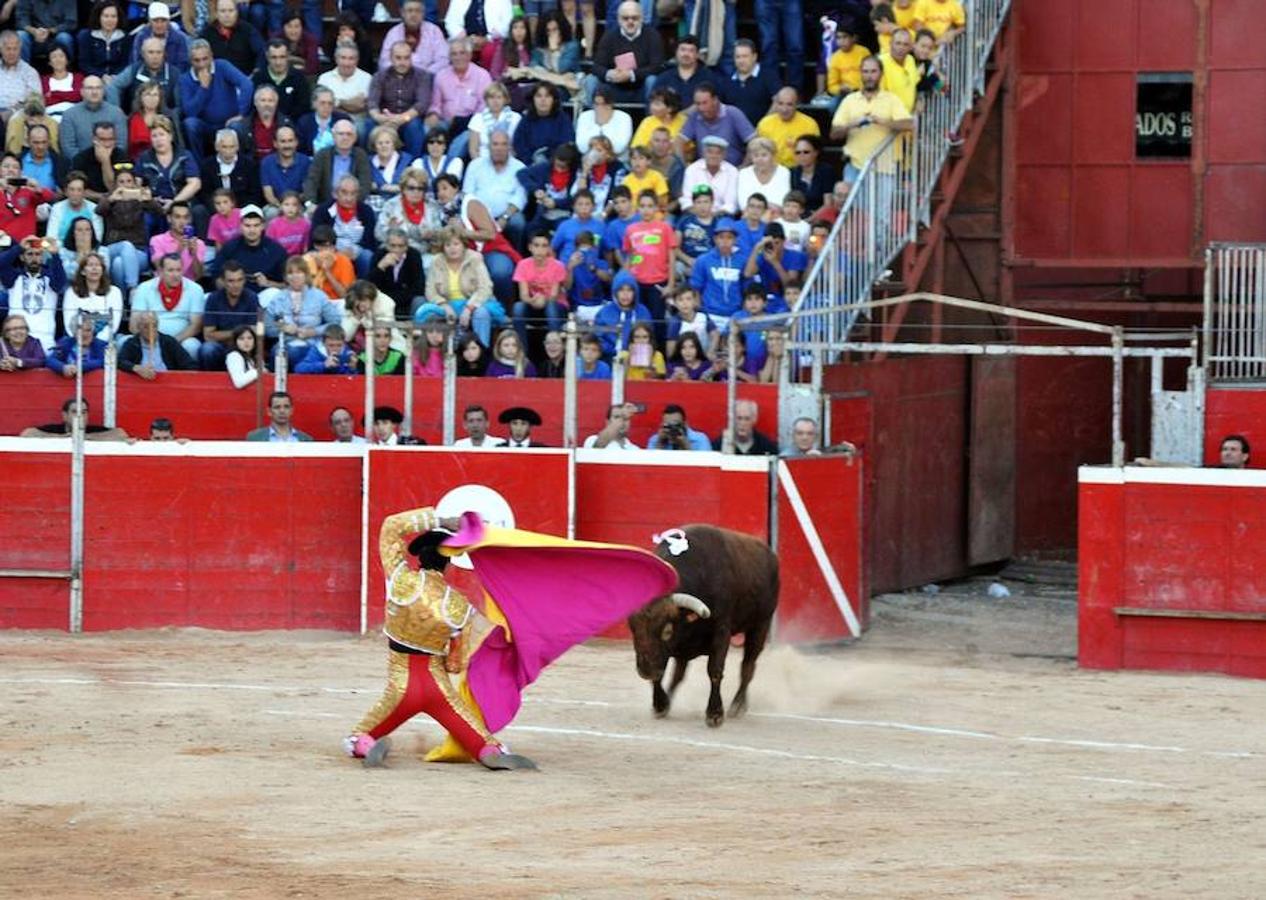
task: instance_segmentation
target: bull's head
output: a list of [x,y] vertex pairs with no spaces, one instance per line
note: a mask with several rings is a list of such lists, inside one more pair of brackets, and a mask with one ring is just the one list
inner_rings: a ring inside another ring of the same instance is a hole
[[661,680],[675,644],[679,626],[685,621],[693,621],[698,618],[708,618],[711,610],[698,598],[689,594],[678,592],[651,602],[628,618],[628,625],[632,634],[636,657],[637,673],[644,679],[657,683]]

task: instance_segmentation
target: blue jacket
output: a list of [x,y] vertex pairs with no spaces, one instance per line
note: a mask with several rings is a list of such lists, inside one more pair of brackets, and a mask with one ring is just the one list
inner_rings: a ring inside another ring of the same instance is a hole
[[179,78],[177,84],[181,113],[184,117],[199,119],[220,129],[228,119],[237,116],[249,116],[252,107],[254,86],[247,75],[226,60],[214,60],[211,85],[204,89],[192,69],[187,69]]
[[[315,112],[309,112],[300,116],[296,124],[296,129],[300,152],[311,156],[315,155],[313,143],[317,133],[317,125]],[[344,120],[350,120],[350,115],[336,109],[331,116],[330,123],[331,127],[336,122]]]
[[553,187],[550,180],[553,164],[552,160],[545,160],[530,165],[518,172],[516,176],[526,192],[529,204],[533,205],[538,213],[546,211],[536,203],[535,194],[536,190],[543,190],[555,203],[554,209],[565,213],[571,210],[572,206],[571,186],[574,181],[576,171],[571,172],[566,185],[560,192]]
[[267,337],[278,337],[282,324],[294,324],[302,328],[311,327],[317,329],[318,334],[323,333],[326,327],[339,322],[340,316],[338,309],[320,289],[308,287],[304,293],[298,314],[294,313],[288,291],[273,288],[264,293],[264,298],[268,298],[265,307],[265,322]]
[[85,75],[117,75],[131,63],[131,37],[120,31],[117,38],[108,42],[88,28],[84,28],[77,37],[78,53],[78,69]]
[[[79,349],[76,344],[76,337],[72,335],[62,338],[46,356],[46,363],[49,369],[60,375],[63,374],[66,366],[75,364],[79,358]],[[94,338],[83,361],[82,371],[86,373],[104,368],[106,342],[98,338]]]
[[323,342],[315,342],[309,346],[307,351],[295,368],[296,374],[328,374],[341,375],[358,374],[358,369],[355,354],[345,345],[338,357],[338,366],[333,369],[327,369],[325,365],[328,355]]
[[639,321],[652,322],[651,314],[646,306],[640,303],[640,291],[634,277],[626,270],[622,270],[615,275],[611,287],[611,292],[613,299],[621,287],[628,285],[633,287],[636,299],[632,309],[622,309],[614,299],[610,300],[599,309],[593,322],[596,328],[619,328],[618,332],[614,330],[605,332],[599,332],[597,336],[602,345],[604,354],[609,356],[615,352],[619,336],[619,346],[625,347],[629,346],[631,329],[634,323]]
[[744,262],[737,251],[724,259],[715,248],[696,259],[690,278],[691,286],[700,293],[702,311],[712,316],[729,317],[742,307],[742,273]]
[[533,111],[529,111],[521,120],[515,131],[513,142],[513,155],[526,164],[532,165],[534,153],[539,149],[550,150],[564,143],[571,143],[575,141],[574,123],[571,117],[562,112],[547,118],[537,117]]
[[[189,71],[189,54],[190,38],[178,28],[170,27],[167,34],[165,50],[165,62],[177,70],[184,71]],[[146,23],[132,34],[132,43],[130,53],[130,62],[135,63],[139,61],[141,57],[140,52],[145,40],[152,36],[152,27]]]

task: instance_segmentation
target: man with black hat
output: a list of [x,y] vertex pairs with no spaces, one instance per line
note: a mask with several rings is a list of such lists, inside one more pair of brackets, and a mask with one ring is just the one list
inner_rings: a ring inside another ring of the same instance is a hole
[[506,409],[500,414],[498,419],[499,423],[509,425],[509,437],[505,442],[505,447],[516,448],[541,447],[546,446],[534,440],[531,435],[531,429],[541,425],[541,417],[536,411],[528,407],[518,406]]
[[393,446],[400,445],[420,445],[424,443],[417,437],[399,434],[399,428],[403,421],[403,415],[401,411],[391,406],[375,406],[373,417],[373,429],[372,442],[377,445]]

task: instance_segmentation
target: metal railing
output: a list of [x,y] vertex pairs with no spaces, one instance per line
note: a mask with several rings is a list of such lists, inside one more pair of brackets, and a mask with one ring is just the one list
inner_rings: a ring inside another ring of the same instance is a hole
[[958,132],[977,95],[984,92],[986,68],[1011,6],[1011,0],[972,0],[966,6],[966,30],[940,51],[934,65],[944,83],[941,89],[923,95],[912,134],[890,136],[867,161],[838,216],[828,240],[810,270],[794,312],[796,324],[793,340],[835,343],[846,339],[858,316],[857,310],[833,314],[822,312],[825,308],[864,301],[907,244],[916,238],[918,224],[931,224],[932,197],[945,162],[958,142]]
[[1266,382],[1266,244],[1214,243],[1205,250],[1203,341],[1204,361],[1211,379],[1224,382]]

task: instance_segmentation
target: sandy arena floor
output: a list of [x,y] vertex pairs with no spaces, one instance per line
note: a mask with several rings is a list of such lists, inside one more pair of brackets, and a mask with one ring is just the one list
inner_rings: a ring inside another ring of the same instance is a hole
[[814,654],[774,647],[757,672],[749,716],[710,731],[702,722],[707,677],[697,661],[669,720],[654,720],[629,647],[604,643],[577,649],[543,676],[506,738],[541,765],[538,773],[490,773],[475,767],[424,765],[418,757],[439,733],[427,719],[399,731],[389,769],[367,770],[341,755],[338,741],[378,694],[385,661],[381,639],[310,633],[223,634],[194,631],[97,635],[0,634],[0,895],[24,897],[416,897],[431,888],[453,897],[715,897],[808,895],[874,897],[1266,897],[1266,724],[1263,683],[1214,677],[1082,672],[1073,665],[1072,608],[1066,598],[998,601],[910,594],[877,603],[874,628],[860,644]]

